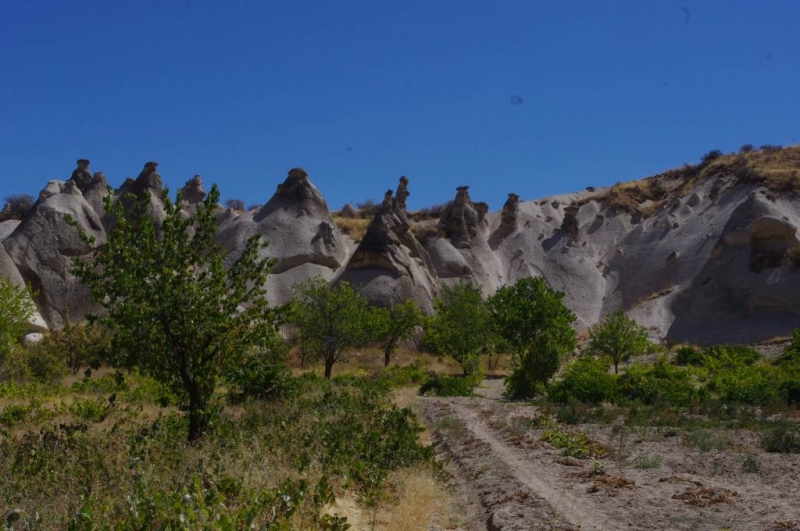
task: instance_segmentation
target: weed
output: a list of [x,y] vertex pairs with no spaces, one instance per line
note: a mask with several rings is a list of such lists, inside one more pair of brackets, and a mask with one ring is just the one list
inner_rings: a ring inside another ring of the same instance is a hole
[[747,455],[742,462],[741,468],[743,473],[761,473],[761,464],[755,456],[751,455]]
[[634,466],[638,469],[656,469],[661,467],[663,463],[663,457],[659,455],[649,454],[641,454],[636,458]]
[[683,433],[681,442],[684,447],[691,448],[695,448],[703,452],[708,452],[712,450],[724,450],[727,446],[727,441],[714,432],[709,430],[697,429],[691,429]]
[[761,444],[763,449],[769,452],[780,453],[800,453],[800,427],[786,423],[780,423],[766,432],[762,438]]
[[601,445],[591,440],[582,432],[575,430],[567,430],[559,428],[545,430],[542,436],[542,441],[549,443],[554,447],[563,450],[562,455],[566,457],[574,457],[580,459],[586,459],[590,457],[603,457],[606,453],[606,449]]

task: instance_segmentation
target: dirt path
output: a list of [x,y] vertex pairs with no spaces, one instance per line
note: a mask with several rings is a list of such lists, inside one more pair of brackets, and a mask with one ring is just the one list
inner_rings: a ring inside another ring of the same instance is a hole
[[[592,460],[564,459],[560,451],[541,441],[544,429],[532,422],[537,413],[534,407],[480,398],[426,398],[419,400],[424,417],[433,428],[452,464],[461,472],[460,488],[471,488],[483,507],[486,530],[673,530],[800,531],[800,455],[768,454],[759,449],[757,436],[749,432],[732,430],[703,433],[675,433],[669,430],[585,425],[575,427],[608,450],[609,456],[594,464]],[[691,444],[704,437],[715,445],[713,449],[699,449]]]
[[525,457],[523,453],[510,446],[501,438],[493,433],[492,429],[482,420],[476,410],[460,403],[452,403],[452,409],[477,439],[488,444],[492,451],[493,455],[507,464],[513,476],[533,494],[544,499],[557,512],[566,517],[569,522],[577,526],[583,531],[601,531],[615,528],[606,516],[598,513],[584,503],[581,496],[577,495],[563,485],[559,489],[553,488],[557,483],[548,470]]

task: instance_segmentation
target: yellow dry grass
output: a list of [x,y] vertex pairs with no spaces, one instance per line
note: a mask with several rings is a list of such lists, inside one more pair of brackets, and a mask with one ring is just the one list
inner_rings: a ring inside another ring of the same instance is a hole
[[355,241],[360,242],[363,238],[372,219],[349,218],[345,217],[334,216],[333,219],[339,229]]

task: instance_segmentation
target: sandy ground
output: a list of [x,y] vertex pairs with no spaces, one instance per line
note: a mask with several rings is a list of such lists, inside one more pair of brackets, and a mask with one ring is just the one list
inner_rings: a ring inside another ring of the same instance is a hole
[[[690,434],[663,429],[587,425],[575,426],[609,451],[596,466],[592,460],[565,459],[560,451],[541,441],[544,430],[529,421],[537,414],[534,407],[478,397],[449,399],[421,398],[419,407],[438,438],[443,453],[456,476],[459,490],[469,490],[480,502],[483,511],[474,523],[450,528],[504,530],[770,530],[800,530],[800,455],[769,454],[759,449],[757,436],[744,430],[723,430],[698,434],[719,448],[704,452],[693,446]],[[483,396],[495,396],[490,381]]]

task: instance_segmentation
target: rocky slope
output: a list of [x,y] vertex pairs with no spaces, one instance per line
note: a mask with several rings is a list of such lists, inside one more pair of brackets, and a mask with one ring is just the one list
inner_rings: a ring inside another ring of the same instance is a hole
[[[479,284],[487,296],[499,287],[530,275],[544,276],[553,288],[564,291],[566,304],[577,314],[580,328],[590,326],[621,306],[659,337],[703,344],[726,342],[755,342],[787,334],[800,325],[800,248],[798,244],[800,147],[768,148],[734,155],[710,156],[699,165],[685,167],[640,181],[535,200],[522,200],[512,192],[502,210],[490,213],[485,203],[474,202],[463,185],[437,219],[423,219],[406,211],[405,202],[413,183],[402,177],[395,193],[389,189],[360,242],[355,242],[339,229],[323,197],[302,169],[293,169],[268,202],[259,209],[245,213],[220,209],[217,240],[234,258],[252,234],[259,233],[271,243],[265,252],[278,260],[267,287],[271,300],[277,304],[288,301],[293,284],[319,275],[332,282],[345,280],[358,285],[375,304],[389,305],[411,297],[429,312],[441,286],[465,280]],[[102,175],[88,176],[88,160],[80,163],[68,182],[50,181],[31,210],[20,223],[5,222],[0,229],[4,249],[0,254],[0,274],[29,284],[37,291],[36,302],[49,325],[59,327],[67,316],[78,319],[93,309],[85,291],[69,273],[71,259],[90,250],[62,220],[69,213],[101,245],[111,224],[102,211],[102,198],[110,192],[116,201],[124,191],[160,196],[161,181],[152,162],[147,164],[137,180],[129,179],[118,191],[109,190]],[[183,188],[186,213],[203,196],[202,183],[197,176]],[[152,215],[162,215],[156,199]]]

